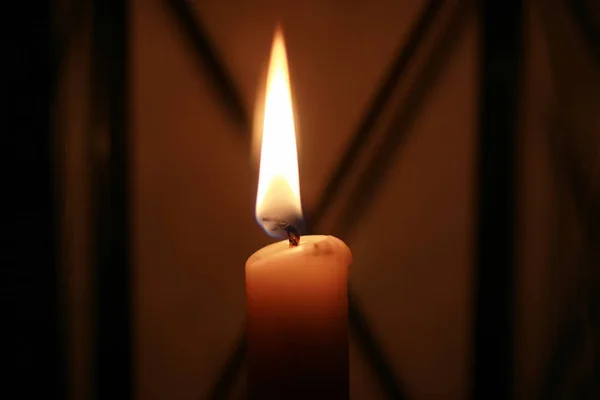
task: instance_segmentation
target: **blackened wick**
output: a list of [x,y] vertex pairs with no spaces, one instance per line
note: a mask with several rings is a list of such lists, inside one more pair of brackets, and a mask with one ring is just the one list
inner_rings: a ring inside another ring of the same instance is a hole
[[300,236],[298,232],[293,226],[289,225],[284,228],[287,233],[290,246],[290,247],[294,247],[299,245],[300,240]]

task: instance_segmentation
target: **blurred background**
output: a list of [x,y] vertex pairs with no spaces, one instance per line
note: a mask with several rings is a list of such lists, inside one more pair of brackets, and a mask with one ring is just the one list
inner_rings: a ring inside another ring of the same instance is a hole
[[8,352],[7,398],[108,398],[175,399],[244,398],[244,260],[271,240],[253,219],[258,174],[250,146],[256,96],[260,92],[276,22],[281,22],[286,39],[299,145],[299,168],[304,212],[312,232],[340,236],[354,252],[350,283],[350,390],[352,399],[462,399],[467,398],[600,399],[600,3],[593,0],[502,1],[421,0],[317,1],[56,0],[10,5],[4,19],[16,22],[6,33],[7,91],[4,194],[7,199],[3,271],[10,321],[3,325],[15,338],[5,342]]

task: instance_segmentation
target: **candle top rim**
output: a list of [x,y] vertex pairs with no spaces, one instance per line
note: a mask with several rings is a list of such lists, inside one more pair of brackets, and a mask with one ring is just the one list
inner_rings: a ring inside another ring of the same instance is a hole
[[259,265],[266,262],[281,261],[285,261],[285,259],[292,258],[296,259],[305,257],[334,258],[339,258],[345,260],[349,265],[352,261],[352,253],[348,246],[341,240],[335,236],[327,235],[307,235],[301,237],[299,246],[289,247],[289,241],[285,240],[270,244],[258,250],[248,258],[246,265]]

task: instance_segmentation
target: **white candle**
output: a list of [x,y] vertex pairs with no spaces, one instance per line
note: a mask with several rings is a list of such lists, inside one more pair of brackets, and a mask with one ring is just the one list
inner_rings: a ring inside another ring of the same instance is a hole
[[295,131],[286,52],[282,32],[277,30],[274,38],[267,81],[256,209],[257,220],[270,236],[290,238],[264,247],[251,256],[246,263],[248,397],[252,399],[308,399],[313,398],[348,399],[348,345],[347,288],[348,270],[352,257],[349,248],[340,240],[331,236],[304,236],[298,239],[297,230],[302,230],[302,220]]

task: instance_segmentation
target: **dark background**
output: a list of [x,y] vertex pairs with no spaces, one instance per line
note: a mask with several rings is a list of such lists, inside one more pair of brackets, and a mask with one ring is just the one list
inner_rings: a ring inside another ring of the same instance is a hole
[[8,343],[9,380],[20,398],[102,398],[181,399],[226,396],[243,399],[244,262],[251,253],[271,241],[253,220],[257,173],[249,142],[255,105],[276,22],[281,22],[286,36],[298,136],[302,201],[314,233],[335,233],[352,248],[350,381],[352,398],[460,399],[465,398],[597,398],[600,389],[600,8],[595,1],[297,1],[56,1],[11,6],[4,18],[20,23],[6,34],[7,91],[5,161],[5,279],[10,321],[3,325],[15,338]]

